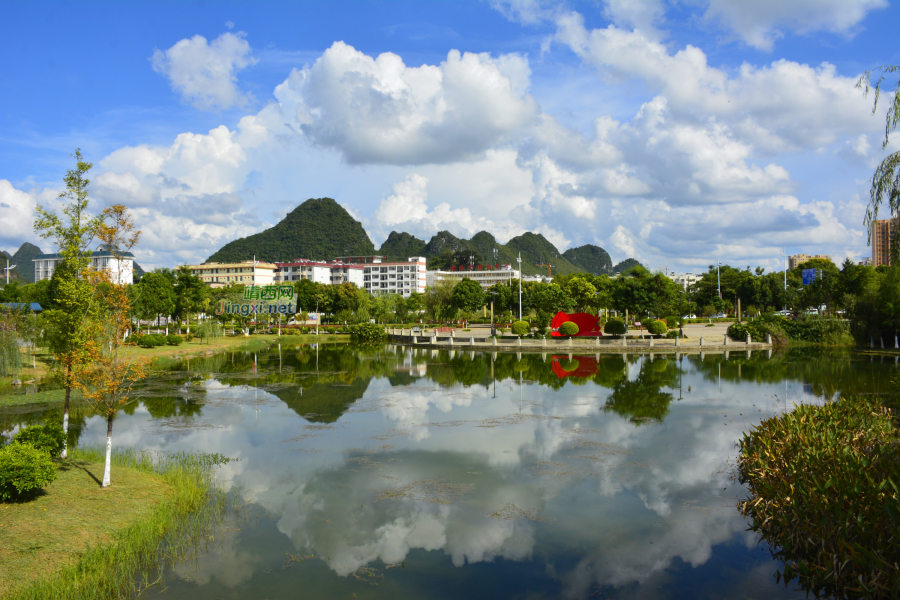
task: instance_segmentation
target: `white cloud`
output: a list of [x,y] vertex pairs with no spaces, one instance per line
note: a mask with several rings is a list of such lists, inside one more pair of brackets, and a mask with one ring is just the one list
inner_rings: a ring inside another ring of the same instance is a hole
[[717,22],[732,30],[747,44],[761,50],[772,51],[776,39],[783,37],[785,28],[803,34],[821,30],[842,34],[851,34],[870,11],[887,7],[889,3],[885,0],[759,0],[750,2],[743,0],[710,0],[704,16],[707,20]]
[[518,139],[538,115],[537,103],[527,94],[530,72],[526,59],[515,54],[494,58],[487,54],[461,53],[453,49],[439,66],[407,67],[399,56],[388,52],[372,58],[342,42],[336,42],[309,68],[293,71],[288,79],[276,89],[276,95],[288,116],[294,115],[304,135],[316,146],[338,150],[349,163],[416,165],[477,159],[490,149]]
[[728,126],[756,148],[768,152],[795,151],[820,148],[834,142],[844,135],[857,135],[862,131],[877,131],[878,125],[871,117],[870,105],[854,87],[855,79],[840,76],[832,65],[825,63],[816,68],[786,60],[778,60],[762,68],[745,63],[734,74],[709,66],[705,52],[689,44],[672,55],[667,47],[638,31],[628,31],[612,26],[602,29],[586,30],[582,15],[570,11],[557,19],[556,39],[565,44],[586,63],[596,67],[605,77],[639,79],[666,99],[669,110],[680,119],[707,122],[714,119]]
[[447,230],[459,237],[470,237],[480,231],[489,231],[502,239],[506,239],[524,231],[508,224],[498,225],[486,218],[474,216],[468,208],[453,208],[446,202],[438,204],[433,210],[428,210],[428,188],[429,179],[414,172],[403,181],[395,184],[392,189],[393,193],[382,200],[371,221],[368,225],[373,234],[373,239],[383,240],[391,230],[405,231],[427,240],[438,231]]
[[28,193],[16,189],[8,180],[0,179],[0,221],[3,225],[0,229],[0,247],[12,253],[16,251],[23,241],[35,239],[32,228],[35,208],[37,203],[35,197]]
[[239,34],[225,32],[210,43],[203,36],[197,35],[189,39],[182,39],[166,51],[155,50],[151,59],[154,70],[166,76],[174,90],[180,93],[185,101],[202,110],[214,110],[225,109],[235,106],[247,106],[253,97],[239,90],[236,73],[257,62],[252,53],[249,43]]

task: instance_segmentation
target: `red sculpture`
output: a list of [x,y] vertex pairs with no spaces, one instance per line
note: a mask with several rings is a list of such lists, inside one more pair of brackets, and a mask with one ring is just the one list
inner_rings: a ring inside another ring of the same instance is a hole
[[551,366],[554,373],[561,379],[570,376],[582,378],[593,376],[598,370],[599,364],[594,357],[580,356],[574,356],[572,361],[577,361],[578,365],[574,370],[569,371],[563,367],[562,363],[566,361],[566,366],[571,366],[568,356],[553,356]]
[[598,316],[587,313],[577,313],[569,314],[562,312],[558,312],[553,318],[551,324],[551,335],[555,337],[560,337],[559,328],[563,323],[570,321],[574,322],[578,325],[579,331],[574,337],[598,337],[603,335],[602,330],[598,322]]

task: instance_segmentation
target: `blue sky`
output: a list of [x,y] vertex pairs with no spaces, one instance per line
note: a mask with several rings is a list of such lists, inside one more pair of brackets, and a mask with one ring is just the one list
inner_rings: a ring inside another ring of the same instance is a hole
[[5,3],[0,33],[0,79],[0,247],[13,252],[23,241],[38,242],[31,230],[35,204],[53,206],[73,149],[78,146],[94,164],[93,207],[120,202],[132,208],[144,235],[138,261],[150,267],[202,260],[225,242],[269,227],[306,198],[332,196],[362,221],[377,247],[391,230],[408,231],[426,240],[442,228],[467,237],[485,228],[503,241],[526,230],[541,232],[562,250],[590,242],[605,247],[616,261],[633,256],[651,266],[691,272],[716,261],[778,269],[780,249],[860,259],[869,253],[862,224],[871,170],[896,145],[882,151],[883,119],[852,85],[865,68],[900,62],[891,34],[900,20],[897,7],[883,0],[759,0],[626,1],[550,3],[519,0],[512,2],[161,2]]

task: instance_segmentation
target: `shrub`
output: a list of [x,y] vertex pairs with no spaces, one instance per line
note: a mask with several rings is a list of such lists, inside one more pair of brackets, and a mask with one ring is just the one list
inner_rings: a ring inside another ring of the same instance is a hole
[[668,329],[675,329],[679,326],[680,320],[679,316],[668,316],[664,318]]
[[15,443],[4,447],[0,448],[0,501],[8,501],[31,493],[42,488],[56,478],[57,474],[55,466],[47,452],[22,443]]
[[141,337],[137,342],[141,347],[147,348],[151,348],[165,345],[167,337],[163,334],[148,334]]
[[365,323],[361,323],[353,327],[352,335],[360,341],[369,342],[377,341],[385,337],[385,331],[383,327],[377,324]]
[[530,331],[530,324],[526,321],[517,321],[512,324],[511,330],[514,335],[523,336],[527,335]]
[[654,320],[649,323],[647,327],[648,333],[652,335],[662,335],[666,334],[668,328],[666,322],[662,320]]
[[782,317],[775,315],[769,315],[751,321],[731,324],[727,331],[727,335],[732,339],[738,341],[745,341],[748,334],[751,336],[751,340],[755,342],[765,342],[768,334],[772,336],[773,344],[778,345],[786,345],[789,337],[784,326],[788,321]]
[[544,326],[539,326],[536,330],[536,335],[541,336],[545,336],[547,332],[547,328]]
[[571,336],[575,335],[579,333],[579,328],[576,322],[568,321],[561,324],[559,328],[559,333],[564,336]]
[[676,330],[671,330],[667,332],[666,337],[668,339],[674,339],[679,337],[679,332]]
[[194,339],[194,335],[192,333],[188,333],[184,335],[184,340],[189,342],[193,340]]
[[46,453],[51,457],[59,456],[64,446],[65,438],[65,434],[60,424],[54,423],[45,423],[47,424],[30,426],[22,429],[12,438],[12,443],[24,444]]
[[606,323],[604,327],[604,333],[611,335],[624,335],[626,332],[626,326],[624,321],[620,318],[610,318]]
[[166,344],[172,346],[178,346],[183,342],[183,338],[179,335],[173,333],[166,336]]

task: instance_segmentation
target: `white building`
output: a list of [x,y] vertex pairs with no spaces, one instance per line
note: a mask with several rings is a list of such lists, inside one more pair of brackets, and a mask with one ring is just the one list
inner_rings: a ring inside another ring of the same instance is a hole
[[275,282],[294,282],[308,279],[314,282],[329,285],[340,285],[344,283],[352,283],[361,288],[363,287],[363,265],[348,264],[333,260],[331,263],[314,261],[305,259],[295,259],[294,261],[285,263],[276,263]]
[[381,262],[381,257],[373,257],[374,261],[363,264],[363,289],[372,294],[390,293],[401,294],[406,298],[413,292],[424,293],[426,285],[426,257],[411,257],[405,262]]
[[672,273],[668,275],[674,282],[686,290],[691,286],[697,283],[702,279],[702,275],[696,275],[691,273],[679,274]]
[[331,273],[331,266],[329,263],[309,260],[305,259],[295,259],[294,261],[283,263],[275,263],[275,283],[288,282],[294,282],[306,279],[312,280],[313,282],[328,285],[332,284]]
[[426,284],[432,286],[439,281],[447,280],[452,281],[460,281],[465,278],[473,280],[479,283],[483,289],[487,289],[498,283],[506,284],[519,278],[519,270],[512,269],[510,264],[506,264],[497,269],[484,269],[480,270],[477,268],[471,270],[463,267],[459,270],[453,270],[445,271],[441,270],[429,271],[428,270]]
[[[104,249],[92,252],[89,267],[96,271],[104,270],[109,272],[111,281],[116,283],[133,284],[133,271],[134,255],[128,251],[120,254],[121,260],[116,258],[112,252]],[[35,282],[52,278],[54,272],[64,258],[59,254],[40,254],[33,259],[35,271]]]

